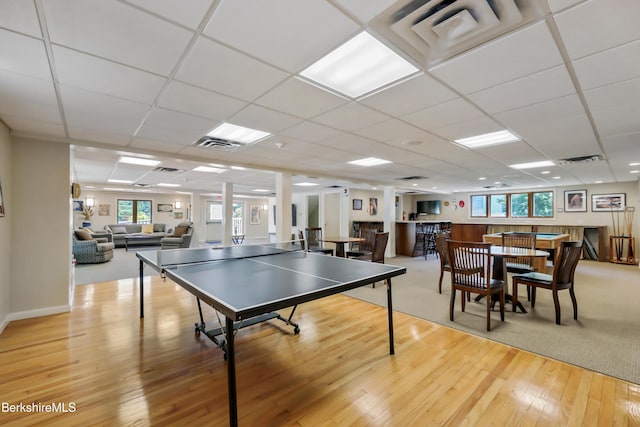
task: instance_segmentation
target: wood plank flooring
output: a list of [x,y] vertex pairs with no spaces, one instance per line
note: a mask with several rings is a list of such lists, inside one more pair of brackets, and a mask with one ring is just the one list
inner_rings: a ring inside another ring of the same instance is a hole
[[[239,423],[246,426],[484,426],[640,426],[640,390],[639,386],[399,313],[394,314],[396,355],[388,355],[386,309],[338,294],[299,307],[294,318],[301,325],[300,335],[276,320],[244,329],[236,336]],[[73,312],[10,323],[0,338],[0,400],[3,405],[59,404],[75,405],[75,412],[0,412],[0,424],[61,426],[108,425],[128,426],[173,425],[223,426],[228,424],[226,371],[222,353],[204,336],[195,335],[193,325],[198,319],[195,298],[176,285],[154,275],[151,286],[145,286],[145,320],[138,319],[138,280],[130,279],[76,287]],[[218,322],[210,309],[206,316],[210,328]]]

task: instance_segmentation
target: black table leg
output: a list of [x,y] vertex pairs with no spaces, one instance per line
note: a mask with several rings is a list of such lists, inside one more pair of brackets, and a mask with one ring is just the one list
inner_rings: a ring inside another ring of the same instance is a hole
[[143,275],[144,263],[141,259],[139,262],[139,290],[140,296],[139,294],[140,304],[140,318],[144,318],[144,277]]
[[389,330],[390,350],[390,354],[393,355],[394,353],[394,342],[393,319],[392,299],[391,284],[391,280],[390,277],[387,281],[387,291],[388,313],[388,324]]
[[228,317],[226,317],[226,343],[227,365],[229,410],[229,422],[230,426],[234,427],[238,426],[237,403],[236,387],[235,364],[234,332],[234,321]]

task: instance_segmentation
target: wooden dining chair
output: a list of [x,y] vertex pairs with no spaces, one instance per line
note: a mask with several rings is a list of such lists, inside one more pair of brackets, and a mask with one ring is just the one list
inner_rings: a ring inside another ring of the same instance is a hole
[[346,257],[353,258],[370,256],[372,252],[375,239],[377,231],[377,229],[371,229],[365,228],[360,230],[360,237],[364,239],[363,241],[359,242],[357,250],[350,250],[346,252]]
[[[376,232],[371,253],[366,255],[361,256],[352,258],[353,259],[372,262],[380,263],[385,264],[385,253],[388,242],[389,236],[389,232]],[[375,283],[373,283],[373,287],[375,287]]]
[[442,292],[442,284],[444,272],[451,272],[451,267],[449,259],[448,249],[448,245],[447,241],[450,237],[450,233],[443,232],[436,234],[435,243],[440,262],[440,274],[438,287],[440,295]]
[[[316,245],[314,246],[311,245],[309,239],[305,240],[305,236],[302,230],[299,230],[299,238],[302,248],[302,250],[310,252],[317,252],[331,255],[335,254],[333,250],[329,248],[325,248],[320,245],[321,241],[317,240],[322,238],[321,229],[320,230],[319,238],[317,234],[314,234],[315,238]],[[309,236],[309,227],[307,230],[307,236]]]
[[[503,247],[512,247],[536,250],[536,233],[522,232],[509,232],[507,233],[502,233],[501,238]],[[517,274],[524,274],[535,271],[534,264],[534,257],[520,256],[522,257],[505,257],[505,261],[507,272]],[[527,297],[530,301],[530,288],[527,288]]]
[[536,288],[548,289],[552,292],[555,310],[556,324],[561,325],[561,312],[558,295],[558,291],[563,290],[569,290],[574,312],[574,319],[577,319],[577,313],[578,311],[574,288],[574,274],[582,251],[583,241],[565,241],[561,243],[558,261],[554,266],[553,274],[547,274],[539,272],[534,272],[512,276],[512,293],[514,312],[517,302],[517,297],[518,285],[522,284],[531,289],[531,307],[535,307],[536,295]]
[[465,295],[473,293],[485,297],[486,303],[486,325],[487,331],[491,331],[491,313],[492,297],[497,296],[500,307],[500,319],[504,321],[505,289],[505,281],[493,279],[491,275],[491,243],[468,242],[449,240],[448,247],[449,259],[451,267],[450,321],[454,321],[454,308],[456,291],[460,290],[462,295],[461,302],[461,308],[464,313],[466,301]]

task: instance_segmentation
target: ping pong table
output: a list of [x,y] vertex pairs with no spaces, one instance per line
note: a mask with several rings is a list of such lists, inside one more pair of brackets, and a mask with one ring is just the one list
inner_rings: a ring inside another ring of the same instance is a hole
[[[281,317],[276,311],[304,303],[380,281],[386,281],[390,355],[394,353],[391,278],[407,273],[406,268],[385,264],[366,262],[302,251],[293,241],[260,245],[197,248],[138,252],[139,268],[140,317],[144,318],[144,279],[143,272],[145,264],[196,296],[200,313],[200,325],[196,324],[196,331],[205,331],[210,338],[222,336],[213,341],[225,352],[227,367],[230,425],[238,426],[236,387],[234,333],[240,328],[257,322],[276,318],[284,321],[294,327],[294,333],[299,333],[299,327],[291,321],[292,312],[288,319]],[[225,324],[213,331],[206,331],[202,317],[200,300],[225,316]]]

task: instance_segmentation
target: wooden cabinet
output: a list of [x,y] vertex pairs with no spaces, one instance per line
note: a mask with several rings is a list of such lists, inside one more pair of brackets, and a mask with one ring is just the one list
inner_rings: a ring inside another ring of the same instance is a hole
[[453,223],[451,231],[451,239],[456,240],[474,242],[483,242],[483,235],[488,234],[487,230],[488,224],[469,224]]

